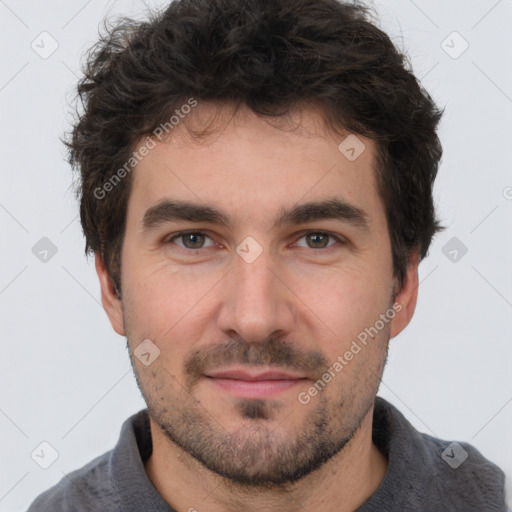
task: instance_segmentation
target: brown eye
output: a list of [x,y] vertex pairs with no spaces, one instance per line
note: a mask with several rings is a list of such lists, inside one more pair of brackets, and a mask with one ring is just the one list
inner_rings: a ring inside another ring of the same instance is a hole
[[201,234],[197,233],[191,233],[180,236],[183,242],[185,247],[192,249],[197,249],[201,248],[204,243],[205,236]]
[[303,243],[298,243],[299,246],[311,249],[329,249],[331,246],[336,245],[336,242],[343,243],[342,239],[334,235],[328,233],[320,232],[310,232],[303,235],[299,240],[305,240],[305,244]]
[[329,235],[322,233],[314,233],[306,235],[306,239],[309,245],[316,249],[326,247],[329,241]]

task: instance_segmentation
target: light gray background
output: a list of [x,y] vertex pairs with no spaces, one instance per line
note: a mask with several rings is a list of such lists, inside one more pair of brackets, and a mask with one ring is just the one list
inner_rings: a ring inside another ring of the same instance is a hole
[[[104,16],[144,14],[145,2],[138,0],[44,1],[0,0],[0,131],[1,156],[0,221],[2,237],[0,289],[2,352],[0,363],[0,511],[23,511],[37,495],[71,472],[114,446],[123,420],[145,406],[134,380],[123,338],[114,333],[101,306],[93,259],[87,261],[83,254],[84,242],[77,216],[78,208],[72,191],[72,173],[64,159],[65,151],[58,138],[68,126],[81,55],[96,38],[99,24]],[[512,269],[512,138],[512,0],[451,1],[383,0],[375,3],[383,27],[410,56],[414,70],[438,103],[447,108],[440,131],[445,153],[434,191],[439,214],[448,229],[435,239],[428,258],[421,263],[418,307],[410,326],[391,342],[390,356],[379,394],[398,406],[417,429],[447,440],[468,441],[512,476]],[[30,456],[43,440],[51,444],[60,456],[48,469],[42,469]],[[59,251],[44,264],[31,249],[43,237],[48,237]],[[443,247],[455,236],[469,251],[454,262],[443,253]],[[30,47],[33,40],[41,51],[51,49],[49,38],[40,42],[46,30],[60,45],[54,53],[44,60]],[[457,58],[465,42],[454,31],[467,41],[469,48]],[[146,3],[153,7],[166,4],[162,1]]]

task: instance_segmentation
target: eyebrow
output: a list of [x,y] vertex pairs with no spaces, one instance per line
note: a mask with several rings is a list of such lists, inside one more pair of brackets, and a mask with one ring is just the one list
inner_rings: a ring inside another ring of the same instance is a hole
[[[369,231],[370,226],[369,215],[361,208],[337,198],[333,198],[325,200],[303,203],[288,209],[281,209],[272,229],[284,225],[302,224],[317,220],[335,220],[347,223],[364,231]],[[167,222],[182,221],[217,224],[228,228],[232,228],[232,222],[229,216],[223,211],[213,206],[178,200],[172,200],[166,199],[146,210],[143,219],[143,231],[149,231]]]

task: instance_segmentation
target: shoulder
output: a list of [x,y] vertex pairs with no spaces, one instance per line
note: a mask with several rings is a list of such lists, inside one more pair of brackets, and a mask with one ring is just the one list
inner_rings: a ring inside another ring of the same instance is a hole
[[377,492],[375,497],[406,509],[460,512],[484,511],[489,512],[505,512],[505,474],[497,465],[485,458],[479,450],[467,442],[446,440],[428,435],[417,430],[396,407],[378,396],[374,413],[373,441],[388,458],[388,470],[383,483]]
[[113,512],[118,509],[117,496],[109,475],[109,465],[112,449],[92,460],[84,466],[67,474],[56,484],[39,495],[32,503],[27,512],[82,512],[89,511]]
[[504,499],[505,479],[505,474],[498,466],[483,456],[481,452],[471,444],[461,441],[449,441],[433,437],[423,433],[419,435],[423,441],[426,453],[428,453],[428,466],[430,470],[429,486],[431,490],[435,490],[446,495],[454,503],[466,503],[471,504],[471,510],[504,511],[505,507]]
[[148,418],[146,409],[142,409],[125,420],[121,427],[118,441],[114,448],[95,458],[82,467],[64,475],[58,483],[41,494],[33,501],[27,512],[118,512],[122,509],[128,509],[133,503],[133,495],[143,495],[154,490],[145,473],[142,458],[147,458],[152,450],[152,444]]

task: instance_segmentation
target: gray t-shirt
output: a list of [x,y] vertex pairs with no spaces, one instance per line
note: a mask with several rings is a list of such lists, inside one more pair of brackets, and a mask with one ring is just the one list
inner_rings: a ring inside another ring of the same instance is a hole
[[[452,443],[418,432],[395,407],[380,397],[376,397],[373,422],[373,441],[388,458],[388,470],[377,491],[355,512],[506,512],[504,493],[504,472],[482,456],[480,452],[467,443]],[[119,440],[114,448],[64,477],[56,485],[39,495],[30,506],[29,512],[177,512],[165,502],[148,477],[144,468],[144,463],[152,453],[152,442],[147,409],[143,409],[126,420],[122,426]],[[190,504],[201,511],[200,504]]]

